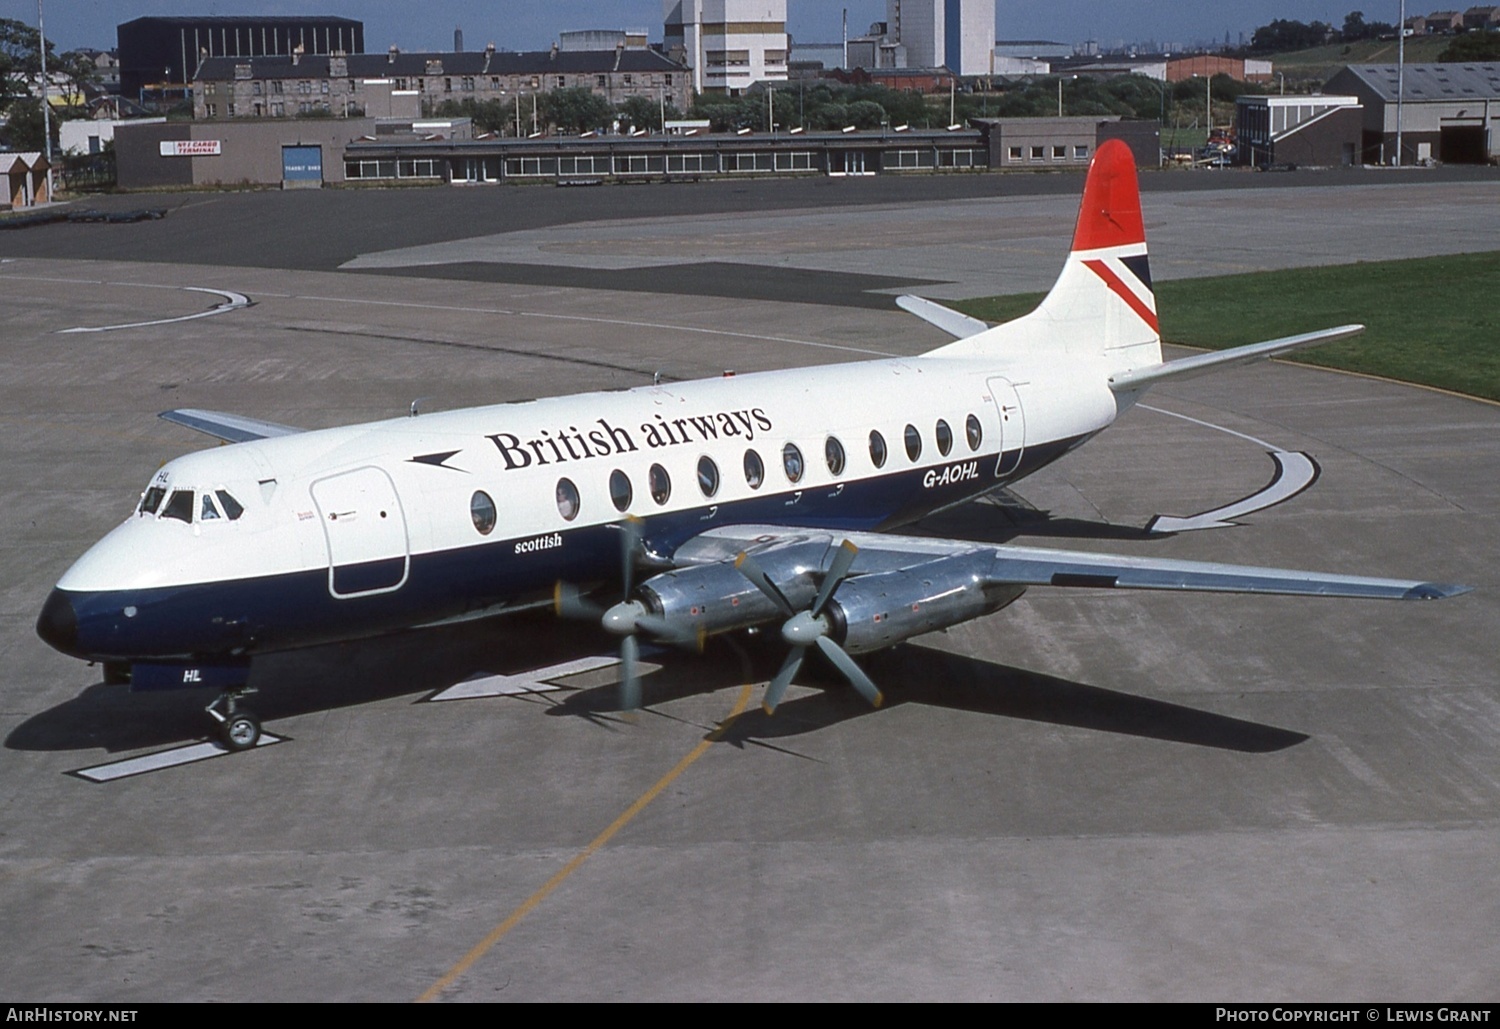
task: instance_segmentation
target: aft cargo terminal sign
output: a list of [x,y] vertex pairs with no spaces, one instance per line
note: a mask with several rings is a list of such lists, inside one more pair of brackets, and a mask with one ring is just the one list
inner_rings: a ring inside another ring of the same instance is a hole
[[222,156],[222,145],[220,140],[170,140],[159,142],[159,152],[161,157],[174,157]]

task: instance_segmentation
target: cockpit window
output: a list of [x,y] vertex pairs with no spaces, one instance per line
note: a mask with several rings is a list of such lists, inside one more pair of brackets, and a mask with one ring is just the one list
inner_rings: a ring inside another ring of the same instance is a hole
[[159,514],[163,518],[172,518],[191,523],[193,514],[194,491],[190,490],[174,490]]
[[143,496],[138,511],[141,515],[150,515],[155,514],[166,494],[165,488],[158,486],[150,486]]
[[244,509],[231,494],[221,489],[214,492],[226,517],[231,521],[236,520],[243,514]]
[[199,517],[201,521],[219,520],[220,515],[216,507],[210,494],[205,492],[202,497]]

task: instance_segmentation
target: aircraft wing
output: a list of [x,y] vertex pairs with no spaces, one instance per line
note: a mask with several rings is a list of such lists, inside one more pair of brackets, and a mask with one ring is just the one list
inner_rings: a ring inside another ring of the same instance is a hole
[[175,409],[159,413],[159,418],[209,435],[229,443],[235,443],[299,433],[305,430],[272,422],[226,413],[195,409]]
[[1471,587],[1418,580],[1346,575],[1316,571],[1017,546],[868,533],[836,533],[765,526],[740,526],[708,531],[681,547],[674,558],[681,565],[731,560],[741,551],[757,554],[782,548],[822,544],[831,551],[847,540],[859,549],[849,572],[850,577],[911,569],[945,558],[966,557],[972,573],[989,586],[1038,586],[1273,594],[1374,599],[1417,600],[1441,599],[1469,592]]

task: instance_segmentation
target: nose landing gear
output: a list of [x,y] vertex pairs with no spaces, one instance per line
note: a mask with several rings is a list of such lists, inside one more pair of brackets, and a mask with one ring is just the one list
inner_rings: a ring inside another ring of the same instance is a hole
[[239,699],[249,693],[255,692],[251,687],[242,687],[224,691],[204,710],[219,723],[219,739],[226,749],[235,752],[253,749],[258,742],[261,734],[261,720],[255,713],[238,705]]

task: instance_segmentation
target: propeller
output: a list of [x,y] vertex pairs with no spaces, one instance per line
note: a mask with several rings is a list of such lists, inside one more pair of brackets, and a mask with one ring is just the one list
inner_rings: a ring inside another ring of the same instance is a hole
[[812,606],[804,611],[796,611],[779,588],[748,552],[743,552],[736,558],[735,567],[748,580],[772,600],[787,618],[781,629],[782,637],[792,648],[775,676],[768,685],[763,701],[763,707],[767,714],[773,714],[800,668],[809,647],[815,646],[840,672],[853,688],[877,709],[884,702],[882,693],[850,656],[830,637],[831,623],[824,615],[825,608],[848,574],[859,550],[851,541],[845,540],[835,552]]
[[637,554],[641,545],[640,518],[630,517],[615,526],[621,532],[622,580],[622,600],[607,609],[587,597],[574,584],[558,581],[554,588],[554,609],[559,616],[576,620],[597,622],[607,631],[621,638],[620,661],[622,668],[620,687],[620,706],[622,711],[631,712],[641,708],[641,694],[638,670],[639,654],[638,633],[643,630],[672,644],[702,646],[701,634],[684,630],[658,615],[651,613],[643,602],[631,599]]

